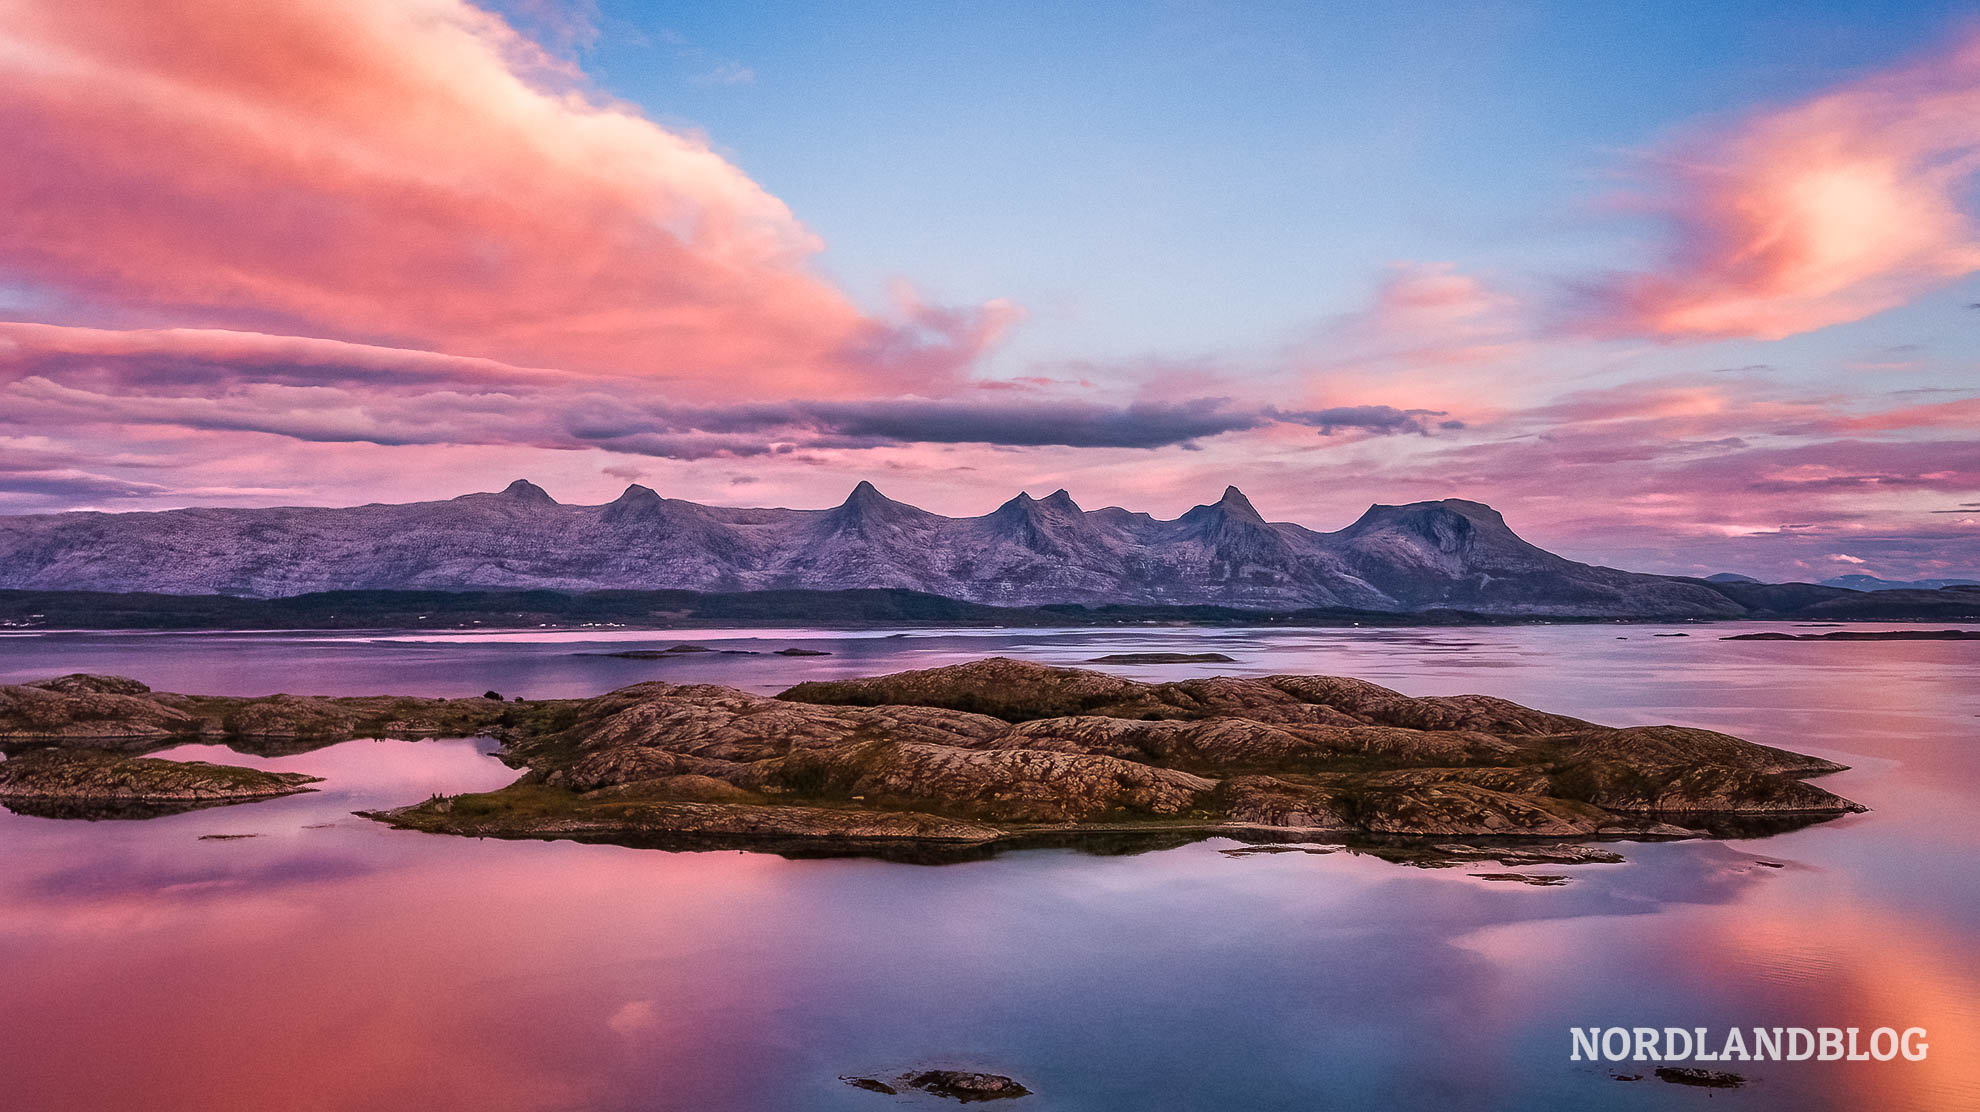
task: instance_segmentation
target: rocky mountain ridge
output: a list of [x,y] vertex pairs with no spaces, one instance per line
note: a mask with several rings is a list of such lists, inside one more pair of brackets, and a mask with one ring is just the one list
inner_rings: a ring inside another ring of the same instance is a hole
[[1329,608],[1395,613],[1434,609],[1535,616],[1730,618],[1752,612],[1727,584],[1617,570],[1570,561],[1521,540],[1491,506],[1459,499],[1374,506],[1346,528],[1330,533],[1266,519],[1236,487],[1170,521],[1116,507],[1085,511],[1062,489],[1040,499],[1023,493],[983,516],[950,518],[895,501],[864,481],[836,508],[814,510],[729,508],[671,499],[637,483],[603,506],[566,505],[520,479],[501,491],[423,503],[348,507],[200,508],[141,513],[78,512],[0,517],[0,589],[129,592],[274,598],[342,590],[685,590],[712,592],[897,588],[1001,607],[1064,604],[1220,605],[1262,609]]

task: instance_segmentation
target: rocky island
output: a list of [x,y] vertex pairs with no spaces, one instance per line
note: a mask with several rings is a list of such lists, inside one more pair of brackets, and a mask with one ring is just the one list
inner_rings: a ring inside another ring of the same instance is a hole
[[1980,630],[1948,629],[1931,630],[1912,629],[1889,631],[1862,631],[1848,630],[1819,634],[1793,634],[1775,631],[1760,632],[1732,635],[1720,638],[1727,641],[1947,641],[1980,640]]
[[575,838],[670,846],[730,845],[811,853],[966,849],[1105,835],[1191,838],[1219,834],[1282,841],[1328,836],[1544,839],[1689,836],[1721,819],[1806,822],[1863,808],[1806,781],[1844,766],[1706,730],[1673,726],[1612,728],[1482,695],[1415,698],[1354,678],[1289,675],[1144,683],[1103,673],[998,658],[871,678],[801,684],[773,697],[712,685],[645,682],[592,698],[505,704],[488,699],[328,698],[289,696],[237,699],[161,694],[113,677],[74,677],[0,690],[0,739],[42,738],[40,744],[140,747],[205,736],[257,752],[271,744],[308,747],[350,737],[490,733],[504,742],[500,757],[524,774],[500,791],[442,797],[367,816],[404,828],[475,836]]
[[453,736],[482,734],[499,721],[504,705],[481,699],[455,701],[391,697],[340,699],[278,695],[255,699],[161,693],[126,677],[77,675],[0,688],[0,800],[9,810],[51,818],[147,818],[219,805],[249,802],[308,791],[318,777],[201,762],[145,758],[137,755],[194,742],[218,742],[241,752],[267,756],[303,752],[358,736]]
[[1685,836],[1716,817],[1807,820],[1862,808],[1804,780],[1843,766],[1705,730],[1668,726],[1614,729],[1484,696],[1414,698],[1356,679],[1299,675],[1144,683],[1091,671],[995,659],[874,678],[801,684],[773,698],[711,685],[639,684],[589,700],[529,704],[504,731],[503,758],[528,773],[496,792],[440,798],[372,817],[403,827],[456,834],[879,849],[889,844],[979,846],[1070,834],[1239,833],[1268,838],[1329,834],[1458,837]]
[[219,742],[241,751],[264,755],[304,751],[356,737],[474,736],[500,723],[505,705],[488,699],[442,699],[387,696],[338,698],[281,694],[262,697],[201,696],[155,692],[141,682],[123,677],[76,674],[28,684],[0,685],[0,749],[54,744],[142,752],[190,742]]
[[17,812],[56,817],[147,817],[212,806],[271,798],[312,790],[305,786],[321,778],[295,773],[280,773],[202,762],[135,758],[101,750],[56,748],[29,751],[0,762],[0,803]]
[[874,1077],[846,1076],[840,1079],[855,1088],[891,1096],[901,1094],[903,1090],[915,1090],[964,1103],[1012,1099],[1031,1095],[1032,1091],[1021,1083],[1007,1076],[973,1071],[941,1069],[912,1071],[893,1078],[891,1082]]

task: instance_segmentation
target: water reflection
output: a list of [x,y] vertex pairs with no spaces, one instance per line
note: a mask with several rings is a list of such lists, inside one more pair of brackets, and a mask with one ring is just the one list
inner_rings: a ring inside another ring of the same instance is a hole
[[[0,814],[0,1087],[9,1106],[41,1110],[382,1109],[883,1109],[897,1103],[837,1080],[931,1063],[1014,1074],[1039,1093],[1013,1109],[1591,1108],[1938,1109],[1980,1106],[1979,872],[1971,865],[1980,792],[1980,652],[1972,643],[1729,643],[1586,626],[1446,631],[1093,631],[811,639],[833,658],[727,657],[693,664],[575,657],[570,642],[349,644],[297,638],[8,638],[0,648],[6,679],[85,669],[133,674],[163,689],[570,695],[667,673],[773,690],[802,678],[912,667],[1004,651],[1064,663],[1117,651],[1223,651],[1241,661],[1221,671],[1347,671],[1421,695],[1480,689],[1602,721],[1699,724],[1854,765],[1824,782],[1875,810],[1767,839],[1628,845],[1625,864],[1545,866],[1573,879],[1559,889],[1481,882],[1467,868],[1414,870],[1355,853],[1228,856],[1224,839],[1120,857],[1042,849],[934,869],[724,852],[680,854],[571,843],[476,841],[389,830],[348,812],[505,783],[515,775],[473,741],[355,742],[274,758],[190,745],[161,754],[324,776],[321,792],[134,823],[75,823]],[[1607,1065],[1567,1062],[1569,1025],[1922,1025],[1932,1032],[1928,1062],[1734,1064],[1753,1084],[1728,1094],[1611,1079]]]

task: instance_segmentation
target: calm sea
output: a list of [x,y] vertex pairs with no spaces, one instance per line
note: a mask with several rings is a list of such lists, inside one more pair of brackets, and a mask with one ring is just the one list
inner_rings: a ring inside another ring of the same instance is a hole
[[[774,691],[797,681],[1011,655],[1064,665],[1122,651],[1224,651],[1238,664],[1115,669],[1140,678],[1302,672],[1359,675],[1413,694],[1488,693],[1613,724],[1672,723],[1709,727],[1853,765],[1822,783],[1873,810],[1767,839],[1620,845],[1627,864],[1545,868],[1573,879],[1555,889],[1486,882],[1467,869],[1417,870],[1347,853],[1229,856],[1222,840],[1124,857],[1045,849],[944,866],[451,838],[388,830],[348,812],[503,784],[515,776],[474,740],[354,742],[271,760],[195,745],[166,753],[326,776],[320,793],[143,821],[68,822],[0,813],[0,1106],[27,1111],[846,1110],[947,1106],[850,1088],[840,1075],[891,1076],[923,1065],[979,1068],[1018,1077],[1038,1095],[998,1107],[1025,1110],[1608,1109],[1973,1109],[1980,1098],[1980,642],[1776,643],[1719,640],[1764,625],[1383,630],[692,631],[683,633],[0,635],[0,683],[84,670],[134,676],[161,690],[234,693],[580,696],[655,677]],[[1644,1067],[1570,1061],[1570,1026],[1926,1027],[1926,1062],[1732,1064],[1750,1083],[1732,1092],[1612,1078]],[[593,654],[686,642],[760,653],[627,661]],[[833,656],[771,656],[795,645]]]

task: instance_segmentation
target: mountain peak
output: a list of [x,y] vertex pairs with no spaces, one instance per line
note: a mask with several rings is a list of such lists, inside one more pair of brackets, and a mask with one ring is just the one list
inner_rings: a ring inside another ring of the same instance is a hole
[[1468,500],[1452,499],[1428,500],[1396,505],[1373,503],[1349,529],[1353,529],[1383,525],[1418,523],[1437,519],[1462,518],[1474,524],[1505,527],[1502,515],[1487,504]]
[[861,480],[842,504],[830,512],[830,519],[839,526],[876,521],[904,521],[919,518],[930,518],[934,516],[916,507],[888,498],[869,482]]
[[1077,562],[1072,545],[1079,543],[1075,539],[1085,534],[1087,525],[1084,515],[1062,489],[1042,500],[1033,497],[1027,492],[1020,492],[980,520],[990,526],[995,536],[1066,563]]
[[1060,522],[1081,517],[1083,513],[1062,488],[1044,499],[1033,498],[1028,492],[1021,492],[993,510],[988,518],[1000,520],[1038,520]]
[[557,505],[556,501],[542,488],[525,479],[516,479],[500,492],[501,495],[517,500],[535,504],[548,505]]
[[1254,507],[1250,501],[1235,485],[1228,486],[1215,506],[1228,514],[1262,522],[1263,518]]
[[663,501],[654,489],[638,484],[630,484],[618,498],[604,507],[602,518],[609,522],[616,522],[651,516],[664,511]]
[[1490,552],[1497,557],[1524,559],[1535,557],[1558,559],[1529,544],[1512,531],[1498,511],[1483,503],[1461,499],[1446,499],[1397,505],[1373,504],[1359,519],[1336,535],[1355,543],[1384,543],[1381,538],[1401,539],[1423,551],[1480,556]]
[[1041,505],[1059,511],[1078,513],[1083,512],[1071,497],[1066,489],[1060,488],[1040,501]]

